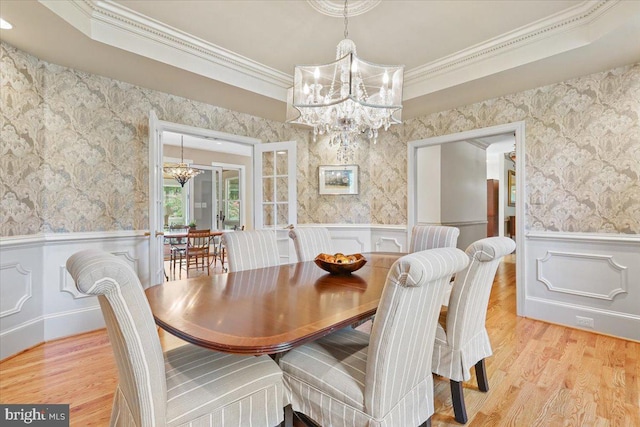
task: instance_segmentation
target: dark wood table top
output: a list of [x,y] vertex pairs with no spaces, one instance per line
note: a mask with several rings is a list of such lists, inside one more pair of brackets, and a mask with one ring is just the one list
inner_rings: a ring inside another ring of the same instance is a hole
[[149,288],[145,292],[156,322],[161,328],[186,341],[204,347],[224,352],[240,354],[270,354],[282,352],[369,317],[375,314],[390,267],[403,253],[370,253],[364,254],[368,261],[364,267],[350,275],[342,276],[329,275],[312,261],[266,268],[206,276],[169,282]]

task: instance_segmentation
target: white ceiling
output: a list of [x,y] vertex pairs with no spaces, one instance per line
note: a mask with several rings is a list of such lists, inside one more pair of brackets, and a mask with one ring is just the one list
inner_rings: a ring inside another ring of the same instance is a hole
[[225,139],[211,138],[203,138],[187,134],[164,131],[162,135],[162,140],[163,144],[200,150],[217,152],[248,157],[252,157],[253,151],[252,145],[233,142]]
[[[284,121],[286,89],[291,85],[294,65],[330,62],[335,59],[335,46],[343,37],[344,19],[323,15],[305,0],[192,1],[188,0],[138,1],[58,0],[0,0],[0,16],[15,25],[13,30],[0,30],[1,40],[47,61],[266,118]],[[349,37],[355,41],[360,58],[377,63],[405,65],[404,106],[403,118],[409,118],[640,61],[640,1],[523,0],[439,1],[384,0],[370,10],[349,19]],[[340,0],[309,0],[315,4],[340,7]],[[355,8],[366,1],[354,0]]]

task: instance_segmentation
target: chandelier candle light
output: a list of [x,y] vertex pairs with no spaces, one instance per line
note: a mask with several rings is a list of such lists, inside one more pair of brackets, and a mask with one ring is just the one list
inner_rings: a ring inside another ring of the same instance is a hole
[[369,140],[377,141],[378,129],[382,127],[387,131],[391,124],[399,124],[402,106],[403,65],[393,66],[375,64],[358,58],[355,43],[348,38],[348,8],[345,0],[344,13],[344,38],[337,46],[336,61],[328,64],[295,66],[294,75],[294,86],[289,90],[288,99],[287,122],[313,126],[314,143],[318,135],[328,134],[330,147],[337,146],[337,158],[339,162],[352,163],[359,137],[364,134]]
[[204,172],[205,171],[189,166],[184,162],[183,149],[183,136],[181,136],[181,162],[176,165],[167,165],[163,167],[163,172],[169,175],[182,185],[180,187],[184,187],[185,183],[190,179]]

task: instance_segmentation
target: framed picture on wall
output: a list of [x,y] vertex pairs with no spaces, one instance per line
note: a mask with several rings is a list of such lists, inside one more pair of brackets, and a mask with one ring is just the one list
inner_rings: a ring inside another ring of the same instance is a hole
[[337,165],[335,166],[319,166],[319,194],[336,195],[353,195],[358,194],[358,165]]
[[516,182],[515,171],[513,170],[508,170],[508,206],[515,206],[516,196]]

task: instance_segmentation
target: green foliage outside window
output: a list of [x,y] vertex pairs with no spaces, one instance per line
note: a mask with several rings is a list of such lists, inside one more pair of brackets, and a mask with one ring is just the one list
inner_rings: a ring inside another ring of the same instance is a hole
[[184,224],[185,219],[184,212],[184,203],[183,188],[178,186],[164,186],[164,203],[165,225],[173,225],[169,221],[178,223]]

